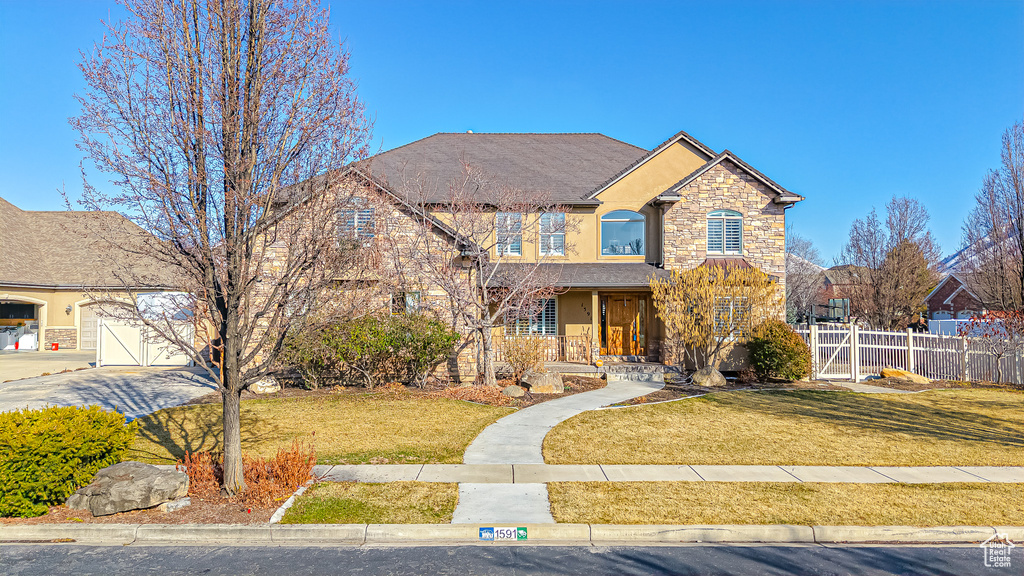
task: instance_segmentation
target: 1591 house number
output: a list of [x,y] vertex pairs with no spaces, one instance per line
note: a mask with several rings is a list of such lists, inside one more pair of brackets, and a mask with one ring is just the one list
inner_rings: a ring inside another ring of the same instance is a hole
[[479,539],[485,541],[508,541],[527,540],[527,527],[481,527],[479,530]]

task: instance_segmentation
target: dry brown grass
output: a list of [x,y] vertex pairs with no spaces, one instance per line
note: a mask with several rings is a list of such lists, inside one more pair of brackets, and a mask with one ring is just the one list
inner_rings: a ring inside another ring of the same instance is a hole
[[[371,394],[341,394],[315,397],[243,401],[241,409],[242,448],[245,453],[270,458],[297,439],[313,444],[320,463],[461,463],[464,450],[483,428],[513,410],[444,399],[431,399],[405,393],[382,392]],[[139,420],[138,436],[125,458],[155,463],[172,463],[188,452],[221,451],[221,406],[217,404],[202,404],[162,410]]]
[[297,499],[281,521],[286,524],[310,523],[315,524],[427,524],[450,523],[458,498],[458,486],[453,483],[398,482],[375,484],[343,482],[339,483],[319,483]]
[[557,522],[616,524],[753,524],[838,525],[901,525],[924,526],[955,525],[1024,525],[1024,484],[966,483],[918,484],[759,483],[695,482],[564,482],[548,484],[552,514]]
[[543,453],[548,464],[673,464],[914,466],[921,465],[1020,465],[1024,460],[1024,393],[998,390],[938,390],[912,394],[861,394],[829,391],[725,392],[670,403],[582,413],[555,427],[545,440]]

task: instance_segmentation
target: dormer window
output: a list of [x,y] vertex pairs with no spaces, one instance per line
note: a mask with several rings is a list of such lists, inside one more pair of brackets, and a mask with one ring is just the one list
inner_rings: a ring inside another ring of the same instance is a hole
[[617,210],[604,215],[601,219],[601,254],[617,256],[625,255],[634,256],[643,256],[645,252],[644,240],[645,236],[645,219],[643,215],[636,212],[624,210]]
[[719,210],[708,213],[707,222],[707,254],[741,255],[743,251],[742,215],[738,212],[727,210]]

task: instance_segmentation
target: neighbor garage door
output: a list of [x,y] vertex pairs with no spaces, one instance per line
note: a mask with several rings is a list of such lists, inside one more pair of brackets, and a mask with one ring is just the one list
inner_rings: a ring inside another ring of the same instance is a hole
[[[99,341],[98,366],[182,366],[191,364],[190,358],[165,340],[156,335],[148,328],[138,323],[104,318],[99,323]],[[176,327],[176,332],[187,341],[193,338],[192,326],[184,322]]]
[[96,308],[93,304],[81,307],[81,342],[79,348],[83,350],[94,350],[97,348],[98,326],[98,317],[96,313]]

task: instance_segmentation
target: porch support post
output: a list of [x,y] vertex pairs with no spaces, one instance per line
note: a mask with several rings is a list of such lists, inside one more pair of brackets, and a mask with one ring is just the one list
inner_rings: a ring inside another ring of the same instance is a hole
[[600,354],[600,302],[598,293],[595,289],[591,294],[592,295],[591,306],[591,316],[592,322],[591,333],[590,356],[590,363],[593,364]]

